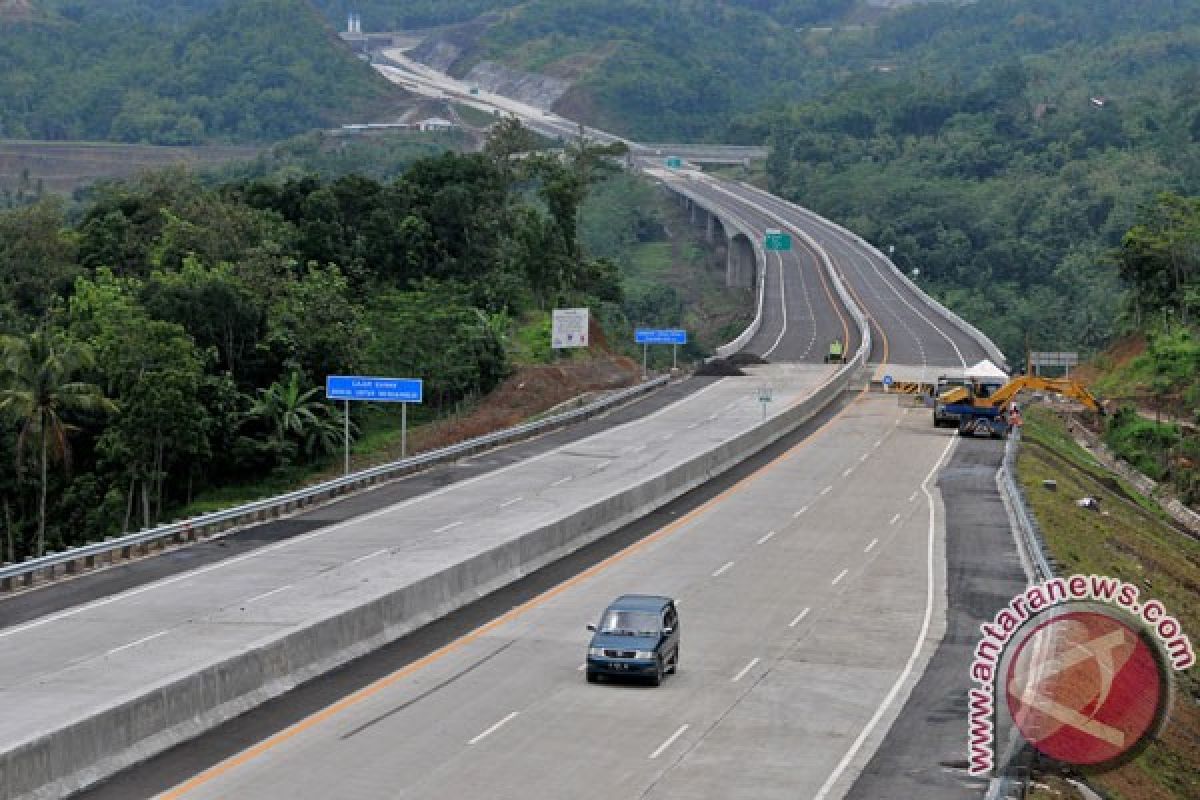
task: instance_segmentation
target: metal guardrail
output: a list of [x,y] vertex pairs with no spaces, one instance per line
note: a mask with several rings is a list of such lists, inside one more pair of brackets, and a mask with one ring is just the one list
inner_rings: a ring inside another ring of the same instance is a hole
[[[1025,554],[1034,574],[1034,581],[1045,581],[1054,576],[1054,569],[1045,551],[1041,530],[1029,507],[1026,495],[1016,479],[1016,460],[1020,442],[1020,428],[1014,426],[1005,444],[1005,453],[998,480],[1012,518],[1016,522],[1019,544]],[[1007,766],[989,782],[985,800],[1002,800],[1025,797],[1030,783],[1032,754],[1027,746],[1015,734],[1008,743],[1004,758],[996,760]]]
[[1016,458],[1021,436],[1019,427],[1014,427],[1006,442],[1004,459],[1001,470],[1001,485],[1005,493],[1018,525],[1018,531],[1023,548],[1028,556],[1038,581],[1050,579],[1055,573],[1045,551],[1041,529],[1031,511],[1023,489],[1016,480]]
[[606,410],[665,385],[669,378],[659,377],[601,399],[581,408],[541,420],[516,426],[433,451],[375,467],[278,496],[116,537],[13,564],[0,566],[0,593],[32,585],[37,578],[54,579],[62,566],[66,574],[73,575],[101,564],[123,560],[177,543],[193,541],[248,524],[258,523],[417,471],[436,464],[453,461],[484,450],[523,439],[585,420]]

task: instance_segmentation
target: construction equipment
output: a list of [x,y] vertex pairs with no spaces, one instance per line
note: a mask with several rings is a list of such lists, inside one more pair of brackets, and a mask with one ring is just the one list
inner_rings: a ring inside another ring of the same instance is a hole
[[998,388],[972,381],[962,386],[955,386],[938,395],[937,401],[942,404],[945,414],[957,415],[958,421],[959,436],[987,435],[997,438],[1006,438],[1015,413],[1015,405],[1012,401],[1021,391],[1038,391],[1059,394],[1077,400],[1089,409],[1100,414],[1104,413],[1102,406],[1083,385],[1072,379],[1057,379],[1023,375],[1014,378]]
[[835,338],[830,343],[828,353],[825,358],[825,363],[839,363],[844,364],[845,360],[844,345],[840,339]]
[[935,428],[946,427],[958,427],[958,415],[946,412],[946,402],[942,399],[942,395],[946,394],[952,389],[969,385],[969,381],[965,378],[955,378],[943,375],[939,377],[933,392],[933,423]]

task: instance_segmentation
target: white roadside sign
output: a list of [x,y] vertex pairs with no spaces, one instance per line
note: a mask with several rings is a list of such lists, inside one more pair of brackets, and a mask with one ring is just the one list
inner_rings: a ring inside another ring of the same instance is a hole
[[589,310],[585,308],[555,309],[552,315],[552,348],[556,349],[567,348],[588,347]]

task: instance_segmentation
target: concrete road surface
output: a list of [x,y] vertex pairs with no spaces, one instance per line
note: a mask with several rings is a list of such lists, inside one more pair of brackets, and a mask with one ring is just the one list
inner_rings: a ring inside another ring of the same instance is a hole
[[827,367],[762,367],[758,379],[725,379],[645,418],[511,465],[361,516],[231,558],[0,630],[0,748],[7,750],[180,675],[283,636],[312,622],[364,604],[622,490],[650,481],[670,468],[757,425],[762,415],[757,389],[766,382],[774,388],[773,415],[805,396],[831,373]]
[[[925,415],[899,408],[892,397],[866,394],[815,435],[680,521],[434,653],[198,776],[185,780],[162,797],[519,798],[749,798],[840,797],[866,762],[940,638],[944,619],[942,559],[944,515],[933,477],[958,440],[928,427]],[[683,645],[679,672],[659,688],[611,683],[587,685],[580,670],[588,637],[584,629],[613,597],[626,592],[664,593],[679,599]]]

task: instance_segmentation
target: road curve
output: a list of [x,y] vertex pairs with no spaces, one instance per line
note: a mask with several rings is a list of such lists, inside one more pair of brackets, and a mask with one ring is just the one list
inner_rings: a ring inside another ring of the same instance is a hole
[[[926,413],[901,409],[891,397],[863,395],[803,442],[708,503],[612,558],[353,695],[217,765],[204,765],[162,796],[517,797],[841,797],[872,754],[942,635],[945,514],[933,481],[957,440],[929,427]],[[635,481],[634,464],[651,471],[672,452],[748,424],[763,383],[785,388],[774,402],[794,402],[825,370],[791,363],[818,360],[825,338],[845,327],[818,269],[823,249],[880,334],[873,361],[928,367],[963,366],[985,351],[968,332],[933,312],[872,253],[840,231],[756,189],[696,175],[689,186],[748,222],[755,231],[784,226],[815,240],[765,264],[764,325],[750,347],[776,364],[681,402],[691,410],[662,428],[629,427],[621,439],[603,438],[558,452],[523,471],[525,484],[501,472],[346,524],[355,536],[303,536],[292,560],[273,565],[261,556],[221,564],[226,584],[213,584],[205,567],[88,607],[0,631],[13,647],[0,654],[1,693],[19,713],[0,714],[0,735],[16,741],[54,714],[64,718],[89,703],[104,680],[127,680],[139,670],[178,671],[220,647],[240,648],[294,624],[306,607],[348,603],[375,590],[371,584],[413,575],[448,546],[470,549],[505,526],[529,526],[586,484]],[[671,594],[681,600],[685,648],[680,671],[660,689],[586,684],[578,670],[587,636],[582,629],[612,596],[629,591]],[[545,129],[575,131],[540,111],[520,111]],[[423,84],[431,92],[462,91],[439,78]]]

